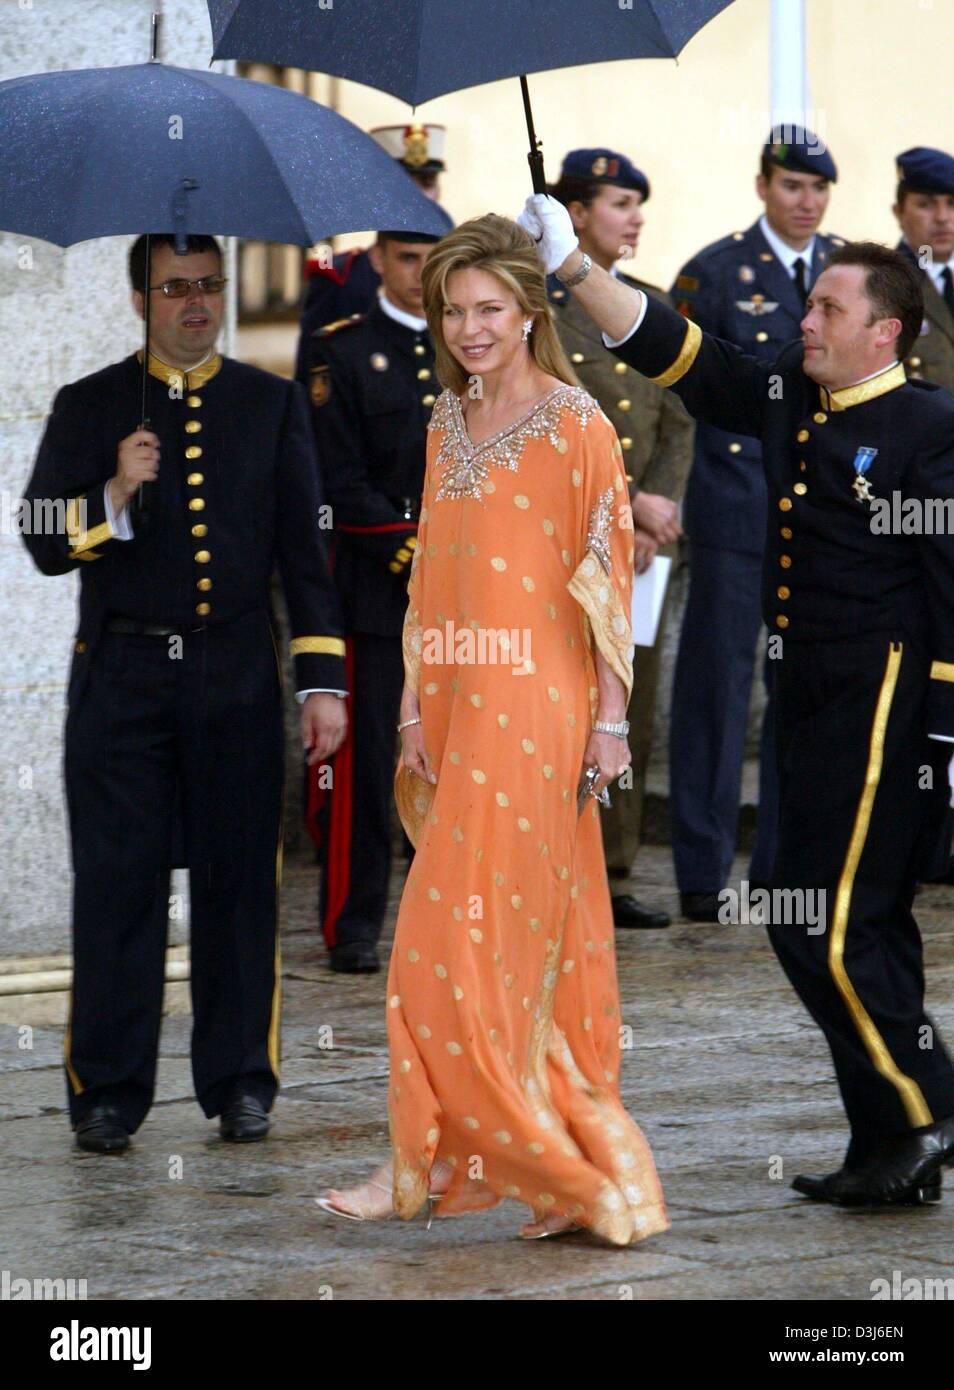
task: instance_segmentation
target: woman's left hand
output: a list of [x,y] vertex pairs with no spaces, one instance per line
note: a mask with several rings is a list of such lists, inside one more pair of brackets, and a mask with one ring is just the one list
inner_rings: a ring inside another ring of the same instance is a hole
[[584,768],[598,766],[601,776],[594,789],[596,794],[616,779],[631,763],[631,755],[628,740],[611,734],[591,732],[584,754],[583,761]]

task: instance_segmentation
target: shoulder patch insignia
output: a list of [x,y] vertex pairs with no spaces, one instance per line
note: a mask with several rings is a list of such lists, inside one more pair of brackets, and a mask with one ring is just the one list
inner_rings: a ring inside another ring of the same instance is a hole
[[320,338],[328,337],[346,327],[364,321],[365,315],[361,314],[356,314],[346,318],[340,319],[323,326],[316,330],[313,336]]
[[309,391],[311,401],[314,406],[319,407],[327,401],[331,393],[331,382],[330,369],[326,364],[311,369]]
[[681,274],[677,277],[676,284],[676,289],[687,293],[691,293],[697,291],[699,287],[699,279],[691,275]]

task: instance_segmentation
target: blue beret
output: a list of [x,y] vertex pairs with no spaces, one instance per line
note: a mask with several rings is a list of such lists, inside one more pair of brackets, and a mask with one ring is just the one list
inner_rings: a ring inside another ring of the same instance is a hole
[[903,187],[901,191],[915,191],[946,194],[954,194],[954,158],[942,150],[926,147],[914,147],[897,156],[897,176]]
[[624,155],[605,148],[574,150],[568,153],[563,161],[561,176],[608,184],[639,191],[646,202],[650,195],[650,184],[645,174],[640,170]]
[[833,183],[837,181],[837,168],[823,141],[808,129],[795,123],[788,123],[773,127],[762,153],[774,163],[793,172],[805,173],[826,179]]

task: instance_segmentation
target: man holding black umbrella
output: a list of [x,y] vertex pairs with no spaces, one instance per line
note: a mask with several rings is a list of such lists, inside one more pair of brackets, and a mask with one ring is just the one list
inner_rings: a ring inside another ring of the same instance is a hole
[[49,575],[80,571],[80,618],[69,681],[65,765],[74,868],[74,982],[64,1051],[70,1114],[81,1149],[121,1152],[151,1106],[158,1049],[174,823],[181,818],[191,897],[192,1060],[196,1094],[207,1117],[219,1115],[222,1137],[236,1142],[264,1138],[279,1079],[280,988],[277,895],[281,861],[282,731],[280,675],[269,612],[269,581],[276,562],[281,572],[290,620],[304,744],[313,763],[332,754],[344,735],[344,642],[322,541],[319,479],[303,394],[298,386],[215,353],[223,306],[221,253],[212,237],[189,237],[185,255],[175,255],[173,237],[153,236],[149,290],[143,237],[129,256],[134,305],[140,314],[151,293],[148,428],[141,428],[141,353],[64,388],[57,394],[25,496],[62,506],[67,524],[59,533],[23,537],[39,569]]

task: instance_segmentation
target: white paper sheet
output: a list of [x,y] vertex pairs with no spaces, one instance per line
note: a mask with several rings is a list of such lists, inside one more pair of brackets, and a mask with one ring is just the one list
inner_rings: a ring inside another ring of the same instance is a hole
[[660,615],[668,583],[672,560],[667,556],[656,556],[643,574],[635,575],[632,592],[632,611],[631,618],[634,644],[638,646],[651,647],[655,644]]

